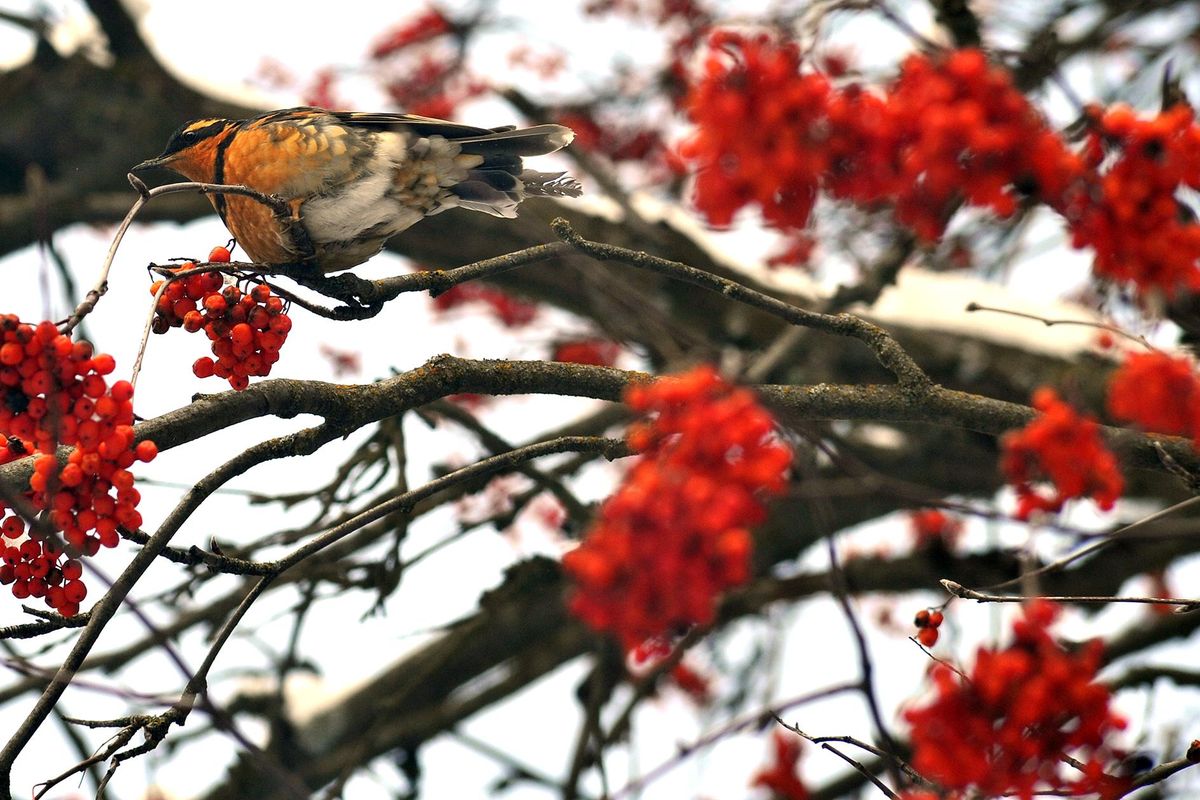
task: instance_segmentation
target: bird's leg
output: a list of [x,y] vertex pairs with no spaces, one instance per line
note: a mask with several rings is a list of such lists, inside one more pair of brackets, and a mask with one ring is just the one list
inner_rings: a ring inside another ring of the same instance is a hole
[[317,270],[317,252],[309,234],[301,219],[301,207],[304,201],[301,197],[286,202],[282,198],[272,195],[269,205],[273,212],[277,221],[285,232],[285,241],[289,241],[296,247],[298,258],[297,265],[311,267],[315,274]]

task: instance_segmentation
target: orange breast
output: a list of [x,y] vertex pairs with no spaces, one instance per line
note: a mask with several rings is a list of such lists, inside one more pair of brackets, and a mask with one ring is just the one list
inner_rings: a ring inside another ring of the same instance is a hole
[[[308,171],[307,152],[312,149],[311,138],[304,135],[306,127],[274,125],[269,128],[251,128],[239,131],[224,151],[222,181],[227,184],[240,184],[257,191],[290,200],[303,196],[296,191],[297,185],[305,182],[302,176]],[[257,262],[272,264],[290,263],[295,261],[297,254],[270,208],[251,197],[225,195],[225,221],[230,231],[249,256]]]
[[285,243],[282,229],[271,209],[251,198],[226,194],[225,223],[230,232],[253,261],[268,264],[280,264],[291,263],[296,260],[296,253]]
[[[191,179],[243,186],[289,201],[297,214],[303,201],[357,178],[374,140],[371,134],[355,132],[340,125],[319,125],[307,119],[267,120],[235,128],[197,148],[172,166]],[[270,208],[252,198],[228,194],[210,197],[233,236],[254,261],[271,264],[294,263],[300,254]]]

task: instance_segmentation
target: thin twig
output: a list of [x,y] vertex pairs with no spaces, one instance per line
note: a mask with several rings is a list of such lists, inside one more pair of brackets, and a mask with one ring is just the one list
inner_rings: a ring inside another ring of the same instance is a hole
[[1158,352],[1159,348],[1154,347],[1144,336],[1131,334],[1116,325],[1088,320],[1046,318],[1035,314],[1008,309],[987,306],[971,301],[965,308],[965,312],[991,312],[1039,322],[1047,327],[1051,327],[1061,325],[1090,327],[1112,333],[1137,343],[1151,350]]
[[895,339],[883,329],[863,319],[844,313],[826,314],[804,310],[739,283],[679,262],[657,257],[646,253],[584,239],[563,218],[556,218],[550,225],[561,239],[582,252],[602,261],[615,261],[662,275],[721,294],[730,299],[767,312],[790,323],[834,335],[851,337],[861,341],[872,350],[881,364],[895,377],[902,391],[913,396],[924,396],[934,387],[931,379]]
[[167,289],[169,282],[164,280],[153,295],[149,313],[144,324],[143,329],[136,356],[131,370],[130,385],[136,388],[137,380],[141,370],[150,335],[152,331],[153,322],[157,314],[157,307],[160,299]]
[[311,556],[371,522],[395,512],[407,510],[419,501],[456,484],[499,472],[536,458],[564,452],[597,452],[612,458],[627,455],[629,451],[625,441],[598,437],[563,437],[550,441],[533,444],[485,459],[435,479],[418,488],[377,504],[298,548],[272,564],[272,568],[255,583],[215,634],[205,658],[188,683],[177,706],[190,709],[197,697],[206,692],[207,677],[219,652],[256,599],[282,574]]
[[737,718],[701,737],[692,743],[680,746],[678,754],[638,777],[613,793],[608,800],[616,800],[636,794],[645,786],[660,778],[692,755],[711,746],[732,735],[750,728],[763,728],[773,718],[791,709],[816,701],[859,690],[858,681],[850,683],[839,684],[795,697],[772,705],[758,712]]
[[234,457],[203,479],[184,496],[144,547],[137,552],[106,594],[92,608],[90,617],[71,650],[30,711],[0,752],[0,787],[8,784],[13,762],[54,707],[74,677],[104,628],[120,606],[128,593],[183,523],[214,489],[256,465],[272,459],[309,454],[327,442],[337,438],[345,432],[343,428],[326,423],[321,426],[263,442]]
[[[789,725],[776,715],[774,719],[779,725],[840,758],[847,763],[882,792],[891,800],[897,800],[897,795],[876,776],[869,771],[859,762],[851,758],[832,746],[831,742],[840,742],[850,744],[861,748],[877,756],[890,760],[894,759],[899,760],[896,756],[884,752],[875,747],[850,736],[814,737],[804,732],[797,725]],[[911,776],[921,777],[904,763],[905,771]]]
[[604,686],[605,680],[606,660],[602,651],[595,659],[587,681],[588,691],[586,704],[573,749],[569,772],[561,787],[563,800],[577,800],[579,782],[588,763],[589,744],[595,743],[594,762],[599,765],[603,764],[605,746],[599,720],[600,712],[607,693]]
[[[1126,538],[1132,533],[1171,514],[1188,509],[1200,503],[1200,496],[1195,496],[1153,513],[1135,522],[1116,530],[1093,542],[1048,564],[1033,570],[1031,574],[1039,577],[1043,575],[1061,570],[1073,562],[1099,551]],[[1025,576],[1019,577],[984,587],[991,590],[1001,589],[1018,584]]]
[[660,678],[678,666],[687,652],[701,641],[711,630],[713,626],[695,626],[671,646],[670,652],[661,659],[656,661],[650,669],[633,682],[633,694],[600,742],[603,747],[611,746],[622,738],[629,729],[633,714],[642,700],[654,692]]
[[939,582],[949,593],[962,599],[974,600],[981,603],[987,602],[998,603],[1022,603],[1034,600],[1044,600],[1056,602],[1089,604],[1098,603],[1129,603],[1179,606],[1174,613],[1188,613],[1200,609],[1200,600],[1194,599],[1146,597],[1142,596],[1113,596],[1107,595],[1097,596],[1007,595],[988,594],[970,589],[952,580],[943,579]]
[[196,182],[181,182],[149,189],[141,179],[131,173],[127,176],[130,183],[139,195],[118,227],[104,259],[96,282],[60,329],[64,333],[70,333],[93,310],[100,299],[108,291],[108,277],[118,249],[128,230],[144,206],[152,200],[165,195],[188,192],[197,192],[203,194],[232,194],[251,198],[269,207],[277,215],[290,219],[290,209],[283,200],[240,185],[224,185]]

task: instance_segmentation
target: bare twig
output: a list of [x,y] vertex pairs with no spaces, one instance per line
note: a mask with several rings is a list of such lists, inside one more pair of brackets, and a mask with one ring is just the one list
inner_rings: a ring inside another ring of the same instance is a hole
[[[1062,570],[1073,562],[1094,554],[1118,542],[1130,537],[1130,535],[1165,517],[1200,504],[1200,495],[1187,499],[1151,514],[1135,522],[1114,531],[1050,563],[1036,569],[1027,574],[1037,577]],[[1027,576],[1023,576],[985,587],[991,590],[1003,589],[1017,584]],[[1153,446],[1162,446],[1155,442]]]
[[1158,350],[1143,336],[1132,334],[1116,325],[1088,320],[1048,318],[1030,313],[1009,309],[986,306],[972,301],[964,309],[968,312],[990,312],[1038,322],[1047,327],[1060,326],[1078,326],[1089,327],[1112,333],[1137,343],[1151,350]]
[[748,729],[761,728],[769,724],[772,719],[789,710],[816,701],[859,690],[858,682],[831,686],[777,703],[756,713],[736,718],[689,744],[681,745],[677,755],[643,774],[611,794],[610,800],[615,800],[636,795],[644,787],[681,764],[684,760],[732,735]]
[[[797,726],[787,724],[777,714],[774,718],[779,725],[809,741],[814,743],[843,760],[874,785],[891,800],[897,800],[897,795],[885,784],[859,762],[851,758],[832,746],[831,742],[841,742],[854,745],[888,761],[899,760],[894,755],[886,754],[873,746],[849,736],[823,737],[814,737],[804,732]],[[916,775],[905,763],[906,770],[911,776]]]
[[167,517],[147,545],[137,552],[106,594],[93,606],[89,619],[68,655],[31,710],[14,732],[0,753],[0,786],[7,786],[13,762],[58,701],[73,678],[102,631],[134,585],[183,523],[215,488],[256,465],[272,459],[310,453],[345,432],[343,428],[326,423],[320,427],[266,441],[247,450],[230,460],[196,484]]
[[906,351],[883,329],[858,317],[843,313],[833,315],[807,311],[733,281],[682,263],[607,244],[589,241],[577,234],[566,220],[558,218],[551,223],[557,235],[568,244],[598,260],[615,261],[670,277],[721,294],[730,299],[767,312],[794,325],[799,325],[830,334],[855,338],[867,345],[886,369],[894,375],[901,389],[912,396],[924,395],[934,387],[931,380]]
[[981,603],[987,602],[996,603],[1021,603],[1038,599],[1066,603],[1084,603],[1088,604],[1103,603],[1129,603],[1179,606],[1174,613],[1187,613],[1200,609],[1200,599],[1165,598],[1130,596],[1086,596],[1082,595],[1068,596],[1038,595],[1031,596],[1021,595],[1000,595],[983,593],[967,588],[952,580],[942,579],[940,582],[947,592],[962,599],[974,600]]
[[108,291],[108,277],[119,246],[130,227],[144,206],[155,198],[176,193],[230,194],[248,197],[267,206],[291,228],[293,224],[290,208],[283,200],[240,185],[224,185],[196,182],[181,182],[149,189],[141,179],[131,173],[128,177],[130,183],[139,195],[117,228],[102,265],[96,282],[61,327],[62,332],[69,333],[93,310],[100,299]]

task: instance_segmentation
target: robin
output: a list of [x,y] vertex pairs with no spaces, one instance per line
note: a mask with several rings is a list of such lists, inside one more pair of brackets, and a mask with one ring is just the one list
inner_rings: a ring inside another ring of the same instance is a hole
[[426,217],[456,206],[512,219],[525,196],[578,196],[582,188],[569,175],[524,169],[522,158],[550,153],[567,146],[575,136],[569,128],[548,123],[519,130],[512,126],[487,129],[409,114],[338,112],[302,107],[274,111],[247,120],[199,119],[185,123],[171,136],[162,155],[134,166],[133,171],[164,166],[193,181],[242,186],[284,199],[303,232],[284,222],[269,207],[250,197],[220,194],[208,195],[223,222],[251,259],[263,264],[294,264],[305,260],[326,273],[362,264],[381,250],[386,240]]

